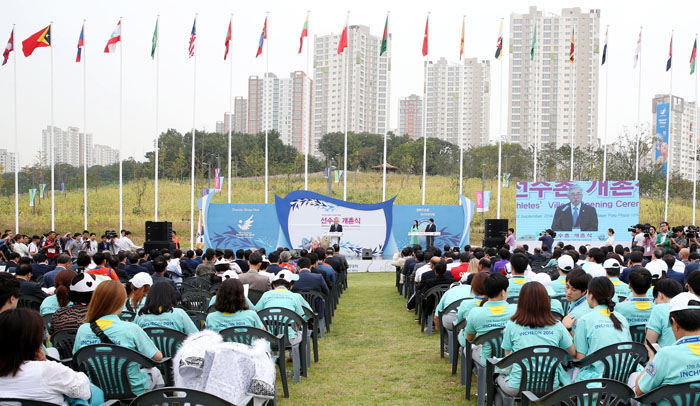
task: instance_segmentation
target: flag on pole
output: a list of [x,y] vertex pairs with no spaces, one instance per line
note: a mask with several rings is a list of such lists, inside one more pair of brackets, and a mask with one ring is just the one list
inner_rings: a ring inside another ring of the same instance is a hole
[[670,45],[669,50],[669,55],[666,66],[666,71],[668,71],[671,69],[672,63],[672,43],[673,37],[671,37]]
[[31,188],[33,189],[29,189],[29,197],[30,199],[29,206],[32,207],[35,205],[35,198],[37,193],[37,189],[35,188]]
[[300,45],[298,53],[300,54],[302,51],[304,40],[304,38],[308,38],[308,12],[307,14],[300,38]]
[[602,61],[601,65],[604,65],[606,61],[607,55],[608,37],[608,28],[606,28],[606,30],[604,46],[602,57]]
[[267,37],[267,17],[266,17],[259,41],[259,46],[256,54],[256,58],[260,55],[262,54],[263,49],[264,41]]
[[695,72],[696,61],[697,53],[697,37],[696,39],[693,46],[693,47],[690,60],[690,75],[693,75]]
[[232,21],[230,20],[229,24],[225,41],[225,51],[224,60],[226,60],[228,55],[229,51],[230,42],[232,37]]
[[152,37],[152,41],[151,58],[154,59],[156,54],[156,52],[158,45],[158,28],[159,18],[157,18],[155,27],[154,32]]
[[388,14],[386,20],[386,21],[381,43],[380,50],[380,56],[381,56],[387,51],[388,47]]
[[428,53],[428,32],[429,16],[426,20],[425,32],[424,35],[422,49],[422,55],[427,57]]
[[503,22],[501,21],[497,43],[497,48],[495,54],[495,59],[500,60],[502,52],[503,40]]
[[112,53],[116,52],[116,48],[117,44],[121,41],[121,18],[116,27],[110,37],[108,41],[104,50],[104,53]]
[[189,51],[189,58],[193,57],[195,55],[196,35],[196,16],[193,23],[193,25],[189,42],[188,53]]
[[532,60],[534,60],[535,50],[536,41],[537,33],[537,26],[535,23],[533,34],[530,53],[531,59]]
[[464,47],[464,40],[465,24],[465,20],[463,16],[463,21],[461,35],[460,51],[460,55],[459,59],[461,60],[463,55]]
[[9,58],[9,54],[14,50],[14,27],[5,49],[3,53],[3,61],[2,65],[4,66],[7,62]]
[[338,44],[337,53],[340,54],[348,47],[348,17],[346,17],[346,22],[343,30]]
[[43,47],[47,47],[51,46],[51,27],[50,25],[27,38],[22,42],[23,50],[25,57],[29,57],[33,52],[36,48]]
[[641,51],[641,47],[642,33],[640,29],[640,31],[634,56],[634,68],[636,68],[639,58]]
[[77,48],[76,63],[82,62],[81,61],[81,59],[82,51],[84,47],[84,23],[83,25],[80,34],[77,46]]
[[569,60],[572,65],[574,62],[574,54],[575,48],[574,50],[575,44],[574,46],[575,42],[574,29],[572,28],[571,42],[570,49],[570,53]]

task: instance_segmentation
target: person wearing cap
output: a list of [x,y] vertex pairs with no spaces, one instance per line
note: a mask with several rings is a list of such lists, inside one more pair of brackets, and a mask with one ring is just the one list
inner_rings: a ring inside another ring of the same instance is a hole
[[570,255],[566,254],[565,255],[561,255],[557,261],[557,268],[560,276],[552,284],[552,288],[557,296],[566,295],[566,278],[569,272],[574,269],[575,264],[573,259]]
[[177,306],[176,290],[169,284],[165,283],[156,283],[150,289],[143,305],[134,319],[134,323],[143,328],[159,327],[168,328],[182,332],[186,334],[191,334],[199,331],[192,320],[185,311]]
[[[306,320],[303,306],[306,305],[309,309],[313,309],[306,302],[301,295],[292,292],[291,289],[294,282],[299,280],[299,276],[288,270],[289,269],[285,269],[277,273],[272,283],[272,289],[264,293],[255,306],[255,310],[258,311],[273,307],[281,307],[290,310],[294,312]],[[303,338],[295,331],[291,328],[288,332],[289,340],[291,344],[295,344]]]
[[96,276],[85,273],[80,273],[73,278],[70,285],[68,295],[69,301],[72,303],[55,311],[49,328],[49,334],[53,335],[62,330],[77,329],[84,323],[85,317],[94,291],[101,281]]
[[248,306],[244,291],[243,285],[239,279],[231,278],[226,278],[218,289],[214,307],[216,311],[208,314],[205,325],[207,329],[217,332],[233,327],[246,326],[259,328],[265,330],[264,326],[257,313]]
[[[556,296],[556,293],[551,286],[553,282],[547,273],[540,273],[534,275],[531,282],[535,282],[539,283],[544,286],[547,293],[550,298],[550,304],[551,312],[555,313],[561,316],[557,319],[560,320],[565,315],[562,304],[558,299],[554,298]],[[521,295],[518,297],[522,297],[522,293]],[[523,287],[528,284],[526,283]]]
[[[466,319],[469,313],[473,308],[478,307],[484,302],[486,298],[484,288],[484,282],[489,273],[483,272],[484,273],[472,274],[469,275],[474,275],[471,281],[471,293],[474,297],[463,300],[457,310],[456,318],[452,324],[457,324]],[[462,347],[466,346],[466,332],[463,328],[458,335],[458,341]]]
[[617,298],[615,302],[619,302],[621,298],[627,298],[630,294],[629,286],[625,283],[620,281],[619,277],[621,268],[621,266],[618,260],[614,258],[609,258],[604,262],[603,266],[605,269],[607,277],[609,278],[615,288],[615,293]]
[[651,315],[654,305],[653,298],[648,296],[648,292],[651,286],[652,277],[650,272],[642,267],[632,269],[629,275],[629,288],[631,295],[624,301],[616,305],[616,311],[625,316],[628,321],[630,326],[646,325]]
[[257,251],[251,253],[248,260],[249,270],[245,273],[241,274],[239,278],[242,284],[247,284],[251,286],[248,288],[264,292],[268,291],[271,289],[269,277],[258,273],[262,263],[262,255]]
[[[671,324],[669,318],[669,303],[674,297],[683,292],[683,287],[678,281],[668,278],[664,278],[657,281],[654,286],[653,291],[655,305],[652,311],[647,325],[646,334],[646,339],[653,344],[657,343],[661,347],[672,346],[675,340]],[[653,358],[651,352],[650,350],[650,358]]]
[[510,260],[512,271],[512,275],[508,282],[509,283],[508,290],[508,297],[518,297],[521,289],[524,284],[528,282],[525,276],[525,272],[529,263],[527,256],[521,253],[514,253]]
[[[221,276],[222,283],[228,279],[239,279],[239,276],[237,272],[230,270],[229,271],[225,271]],[[216,294],[210,299],[209,305],[210,309],[215,304],[217,295]],[[248,299],[247,294],[245,298],[247,304],[250,309],[252,309],[255,307],[253,303]]]
[[638,396],[647,393],[660,386],[678,384],[690,382],[697,382],[700,371],[700,354],[698,350],[700,343],[700,298],[690,292],[685,292],[674,297],[669,304],[669,316],[675,341],[672,345],[662,348],[655,354],[650,355],[650,360],[643,372],[637,376],[635,381],[631,375],[630,383],[634,382],[633,388]]
[[123,310],[137,314],[146,302],[146,298],[153,283],[152,277],[147,272],[141,272],[137,274],[129,281],[131,285],[131,293],[129,294],[124,306]]
[[576,268],[569,272],[566,278],[566,286],[565,293],[568,304],[567,309],[567,314],[562,320],[562,324],[570,331],[572,331],[577,320],[582,316],[591,311],[591,309],[586,302],[586,297],[588,293],[588,286],[592,277],[580,268]]

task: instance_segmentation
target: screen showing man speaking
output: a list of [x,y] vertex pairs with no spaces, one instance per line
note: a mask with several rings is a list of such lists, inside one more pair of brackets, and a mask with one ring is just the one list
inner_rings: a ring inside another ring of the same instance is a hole
[[518,182],[516,193],[516,240],[535,241],[545,229],[553,229],[557,234],[556,239],[568,241],[605,241],[608,237],[607,232],[610,227],[617,232],[624,232],[629,226],[637,223],[639,218],[639,181],[583,181],[579,182]]

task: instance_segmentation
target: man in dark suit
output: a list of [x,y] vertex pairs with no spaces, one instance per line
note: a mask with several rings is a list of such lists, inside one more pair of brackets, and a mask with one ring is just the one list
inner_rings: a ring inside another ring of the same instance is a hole
[[[430,218],[432,219],[429,219],[429,223],[426,227],[424,231],[427,232],[435,232],[437,231],[436,226],[434,222],[434,219]],[[435,237],[433,236],[426,236],[426,245],[427,247],[431,247],[434,245]]]
[[[295,281],[292,290],[294,292],[316,290],[327,296],[329,295],[329,290],[324,277],[320,274],[313,273],[310,271],[311,261],[308,257],[302,257],[296,262],[300,269],[299,274],[299,280]],[[313,304],[315,311],[319,314],[319,318],[323,317],[324,306],[321,300],[317,300],[315,304]]]
[[[340,218],[336,217],[333,223],[330,227],[329,231],[332,232],[343,232],[343,229],[341,224],[339,224],[339,219]],[[340,243],[340,237],[333,237],[332,240],[333,243]]]
[[139,258],[137,253],[129,253],[127,257],[129,264],[124,267],[124,271],[128,274],[130,278],[141,272],[149,272],[144,267],[138,264]]
[[100,252],[109,251],[109,242],[107,241],[107,237],[106,235],[102,235],[101,238],[101,243],[100,241],[97,245],[97,252]]
[[56,265],[49,265],[47,256],[42,253],[37,253],[33,258],[34,262],[35,263],[31,265],[32,269],[32,276],[33,280],[37,281],[42,280],[44,275],[54,269]]
[[555,231],[571,231],[578,228],[581,231],[598,231],[598,219],[596,209],[592,206],[582,203],[583,193],[581,187],[574,185],[569,188],[568,195],[570,203],[560,206],[556,208],[552,224],[551,229]]
[[[433,257],[430,262],[432,271],[423,276],[420,283],[415,288],[422,293],[426,292],[431,288],[441,284],[450,284],[454,282],[451,275],[447,276],[446,273],[446,262],[438,257]],[[431,297],[427,298],[423,298],[423,302],[422,305],[424,309],[429,310],[425,314],[431,314],[436,305],[434,298]]]
[[17,269],[16,274],[15,274],[20,283],[20,295],[31,295],[36,297],[40,299],[44,299],[48,296],[41,288],[38,283],[31,281],[32,273],[32,266],[29,264],[21,264]]

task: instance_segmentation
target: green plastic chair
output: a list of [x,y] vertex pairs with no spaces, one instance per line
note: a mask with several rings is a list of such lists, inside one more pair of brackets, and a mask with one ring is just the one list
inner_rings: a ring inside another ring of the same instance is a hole
[[572,406],[589,405],[612,406],[627,406],[630,399],[634,397],[634,391],[627,385],[617,381],[606,379],[593,379],[582,381],[565,386],[557,390],[539,398],[530,391],[523,392],[521,398],[521,406],[555,406]]

